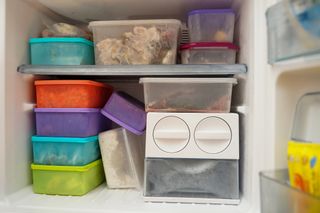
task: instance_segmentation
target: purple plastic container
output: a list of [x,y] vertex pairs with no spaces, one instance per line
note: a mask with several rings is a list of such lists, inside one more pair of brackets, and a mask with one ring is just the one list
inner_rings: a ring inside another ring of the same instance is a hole
[[72,137],[87,137],[97,135],[101,132],[107,130],[111,128],[111,121],[103,116],[100,112],[100,109],[94,108],[36,108],[34,109],[36,116],[36,130],[38,136],[49,136]]
[[116,123],[135,134],[140,135],[144,132],[146,125],[146,113],[144,109],[144,104],[135,99],[127,94],[123,92],[113,92],[113,93],[106,104],[102,110],[101,108],[101,113]]

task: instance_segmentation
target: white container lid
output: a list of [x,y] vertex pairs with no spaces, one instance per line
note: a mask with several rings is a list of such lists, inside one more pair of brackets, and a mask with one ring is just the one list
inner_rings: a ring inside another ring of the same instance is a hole
[[93,28],[91,27],[108,26],[117,26],[136,25],[157,25],[168,24],[177,25],[181,25],[181,23],[179,20],[175,19],[152,19],[148,20],[124,20],[106,21],[94,21],[89,23],[89,29]]
[[139,83],[226,83],[237,84],[237,79],[233,78],[140,78]]

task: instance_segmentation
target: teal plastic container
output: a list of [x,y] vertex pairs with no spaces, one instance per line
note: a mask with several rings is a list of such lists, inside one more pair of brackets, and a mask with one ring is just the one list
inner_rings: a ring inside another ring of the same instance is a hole
[[100,158],[101,155],[99,146],[98,137],[96,136],[82,138],[68,137],[52,137],[32,136],[33,152],[33,162],[36,164],[46,165],[77,166],[82,166],[92,162]]
[[58,38],[52,37],[50,38],[32,38],[29,40],[30,48],[31,60],[31,64],[36,65],[89,65],[94,64],[94,47],[92,42],[83,38],[70,38],[66,37]]

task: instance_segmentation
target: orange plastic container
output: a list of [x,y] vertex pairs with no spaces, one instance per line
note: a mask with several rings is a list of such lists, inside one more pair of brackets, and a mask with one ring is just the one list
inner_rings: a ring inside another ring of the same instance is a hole
[[36,89],[37,107],[40,108],[102,108],[109,98],[112,93],[113,89],[111,86],[101,83],[93,81],[85,80],[36,80],[35,83]]

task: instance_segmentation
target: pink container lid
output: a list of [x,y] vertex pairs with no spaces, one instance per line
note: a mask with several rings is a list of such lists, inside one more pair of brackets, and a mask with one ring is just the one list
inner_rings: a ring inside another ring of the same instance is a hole
[[196,48],[223,48],[228,49],[239,50],[239,47],[233,44],[234,43],[224,42],[195,42],[191,43],[185,44],[181,46],[180,45],[180,50],[184,50]]

